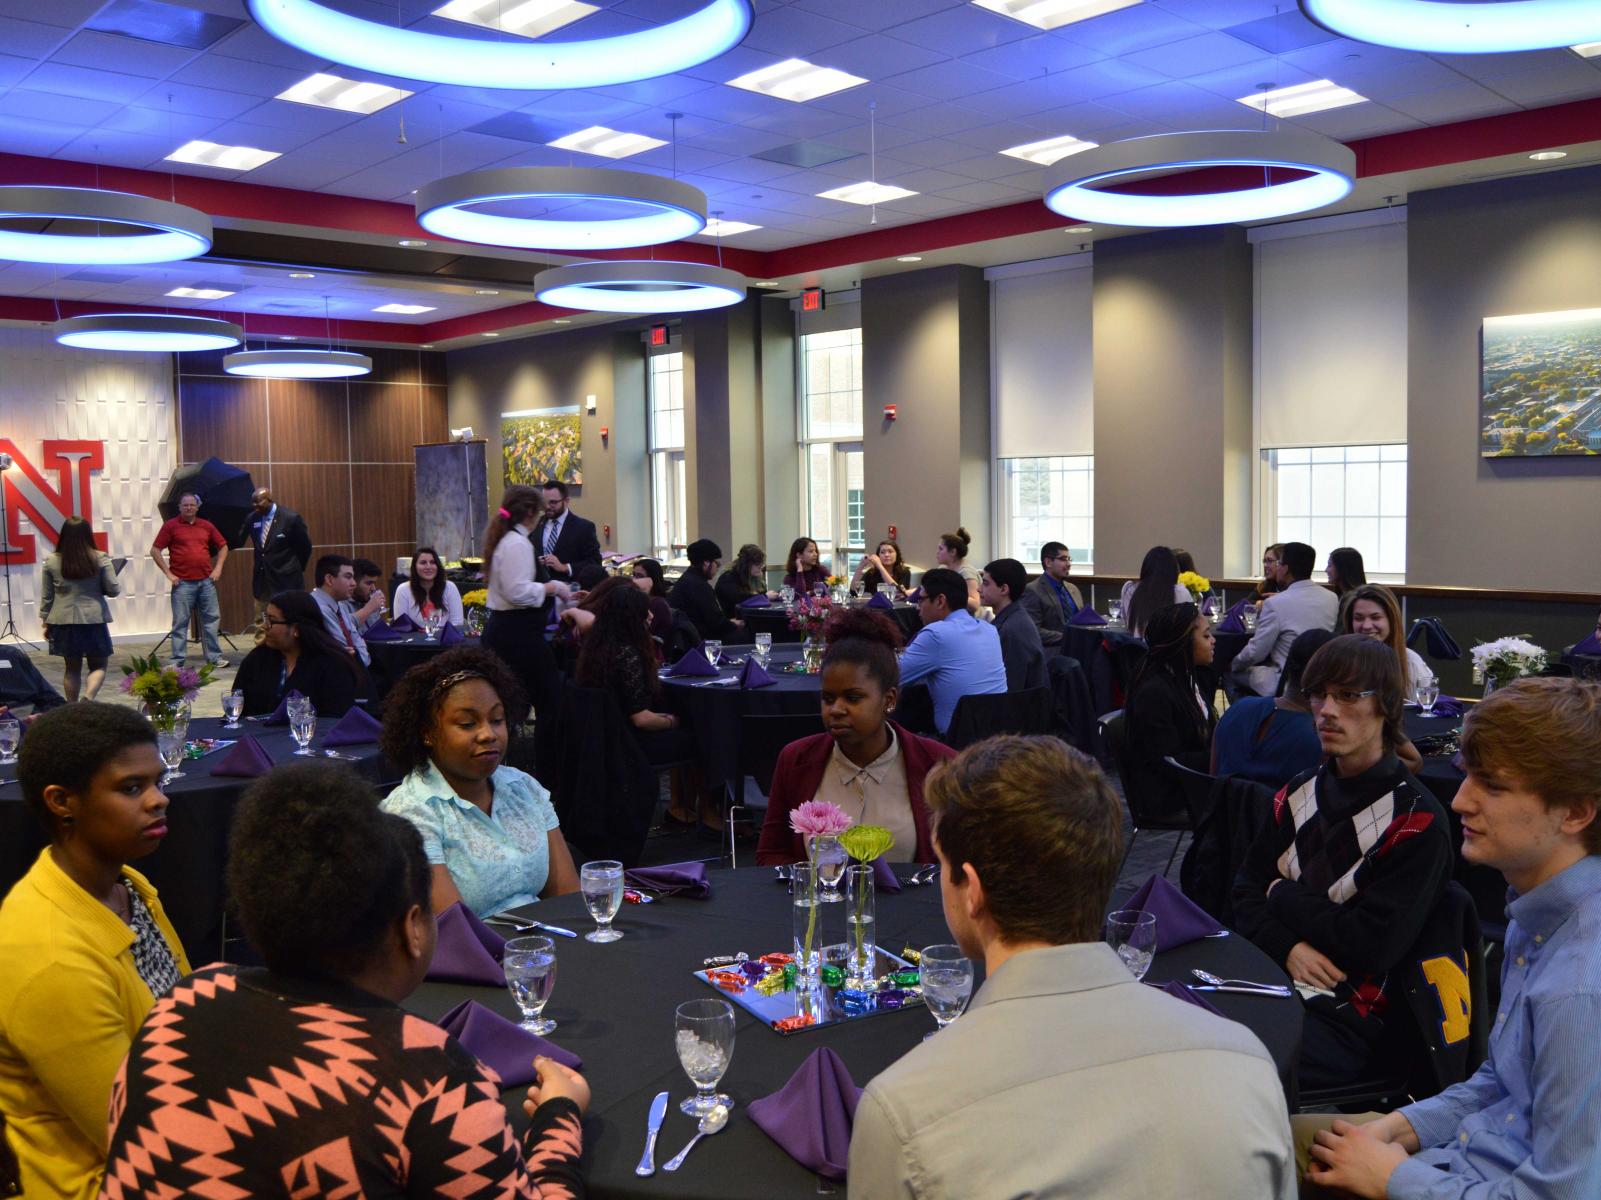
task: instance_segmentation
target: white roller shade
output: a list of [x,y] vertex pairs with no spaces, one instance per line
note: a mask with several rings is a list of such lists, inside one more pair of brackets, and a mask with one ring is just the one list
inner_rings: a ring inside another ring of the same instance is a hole
[[1093,455],[1092,278],[1088,254],[1044,264],[1025,264],[986,271],[992,286],[992,363],[998,458],[1021,458]]
[[1407,300],[1406,229],[1403,209],[1252,229],[1255,244],[1256,378],[1260,445],[1263,449],[1403,443],[1407,435]]

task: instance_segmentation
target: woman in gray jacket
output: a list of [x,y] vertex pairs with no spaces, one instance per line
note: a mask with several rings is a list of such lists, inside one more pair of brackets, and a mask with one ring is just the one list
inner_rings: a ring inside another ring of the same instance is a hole
[[[111,618],[106,597],[119,595],[120,588],[111,558],[96,548],[89,523],[76,515],[65,520],[58,538],[56,552],[45,559],[40,616],[52,655],[65,659],[63,690],[68,702],[84,699],[94,699],[103,682],[112,647],[108,627]],[[82,677],[85,658],[89,669],[87,680]]]

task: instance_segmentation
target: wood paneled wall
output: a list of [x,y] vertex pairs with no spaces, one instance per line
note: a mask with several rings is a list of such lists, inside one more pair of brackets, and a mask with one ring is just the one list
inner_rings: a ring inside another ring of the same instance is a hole
[[[279,503],[304,516],[317,554],[334,553],[371,558],[388,574],[397,556],[411,554],[415,547],[415,444],[449,439],[443,354],[369,349],[375,365],[371,375],[347,381],[283,381],[240,378],[223,373],[221,353],[178,355],[178,462],[200,462],[213,455],[250,472],[257,485],[270,487]],[[253,618],[251,580],[253,551],[248,545],[231,553],[220,590],[224,630],[243,630]]]

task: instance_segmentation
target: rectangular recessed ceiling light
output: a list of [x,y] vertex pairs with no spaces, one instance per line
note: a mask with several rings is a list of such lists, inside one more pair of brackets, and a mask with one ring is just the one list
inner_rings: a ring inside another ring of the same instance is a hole
[[350,80],[326,73],[316,73],[280,93],[275,98],[283,101],[363,114],[371,114],[413,94],[409,91],[377,83]]
[[872,182],[860,182],[818,193],[818,197],[862,205],[882,203],[901,198],[917,195],[917,192],[894,186]]
[[250,171],[281,156],[280,152],[268,151],[250,147],[223,145],[201,140],[192,140],[166,156],[166,160],[236,171]]
[[761,229],[761,226],[737,221],[726,221],[719,218],[710,218],[701,234],[708,236],[718,236],[727,237],[755,230]]
[[1143,0],[971,0],[978,6],[1024,22],[1043,30],[1050,30],[1136,5]]
[[789,59],[727,81],[728,85],[794,102],[804,102],[865,83],[866,79],[837,69],[817,66],[800,59]]
[[1238,99],[1239,103],[1277,117],[1294,117],[1365,102],[1368,98],[1327,80],[1318,80],[1313,82],[1262,92]]
[[567,149],[613,159],[620,159],[667,144],[664,140],[640,134],[621,132],[597,125],[564,136],[548,143],[553,148]]
[[372,312],[414,315],[436,310],[433,306],[411,305],[392,303],[375,308]]
[[1081,140],[1071,136],[1062,136],[1019,145],[1000,151],[1001,154],[1041,165],[1049,165],[1072,154],[1096,147],[1096,143]]
[[452,0],[434,11],[431,15],[530,38],[537,38],[598,11],[596,6],[571,0],[529,0],[519,3],[502,0]]
[[211,300],[223,298],[236,294],[235,291],[210,288],[177,287],[164,294],[170,297]]
[[1601,42],[1592,42],[1572,46],[1571,49],[1582,56],[1587,58],[1601,56]]

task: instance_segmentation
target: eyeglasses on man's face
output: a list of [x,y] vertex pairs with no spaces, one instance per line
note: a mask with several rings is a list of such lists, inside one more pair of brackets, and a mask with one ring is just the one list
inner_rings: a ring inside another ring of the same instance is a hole
[[1342,706],[1351,706],[1366,698],[1376,696],[1376,689],[1359,690],[1345,689],[1315,689],[1307,691],[1307,698],[1314,706],[1324,704],[1331,700]]

